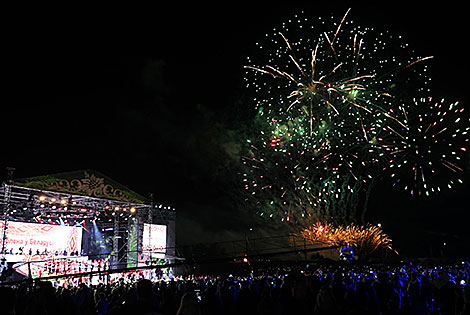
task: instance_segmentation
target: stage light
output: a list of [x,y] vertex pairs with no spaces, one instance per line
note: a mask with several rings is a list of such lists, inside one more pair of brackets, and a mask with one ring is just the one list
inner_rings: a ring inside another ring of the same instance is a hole
[[135,207],[131,207],[130,210],[131,213],[135,213],[136,212],[136,208]]
[[44,195],[40,195],[42,196],[39,196],[39,200],[41,201],[45,201],[46,197]]
[[114,211],[119,211],[120,207],[119,209],[119,206],[115,206],[114,209]]
[[52,203],[55,203],[56,201],[55,197],[54,199],[53,197],[51,200]]
[[378,227],[382,227],[381,223],[378,223],[377,225]]
[[63,199],[59,202],[64,205],[66,204],[66,201],[67,200]]

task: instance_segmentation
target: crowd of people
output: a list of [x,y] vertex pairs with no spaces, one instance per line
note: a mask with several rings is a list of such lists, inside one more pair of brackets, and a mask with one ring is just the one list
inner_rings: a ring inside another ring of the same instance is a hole
[[8,249],[6,247],[3,251],[3,254],[8,255],[30,255],[28,256],[37,255],[44,255],[65,256],[79,256],[79,254],[78,250],[74,251],[68,251],[65,249],[59,249],[53,250],[46,248],[45,248],[41,250],[39,248],[33,249],[34,248],[25,249],[23,245],[17,249],[12,248]]
[[467,284],[470,274],[470,266],[466,261],[458,264],[442,267],[424,267],[420,265],[380,266],[341,265],[333,266],[310,266],[283,268],[274,268],[253,270],[248,275],[240,276],[236,275],[174,278],[168,281],[144,279],[144,274],[134,273],[110,283],[103,283],[96,285],[87,285],[83,283],[54,287],[52,282],[41,281],[0,288],[0,304],[4,314],[160,314],[167,315],[208,314],[222,314],[226,315],[239,314],[439,314],[470,314],[470,288]]
[[[85,256],[67,257],[59,257],[51,255],[47,256],[38,256],[39,259],[27,259],[12,265],[10,267],[20,274],[27,276],[31,276],[34,278],[41,278],[60,275],[64,275],[79,274],[93,272],[100,272],[110,270],[110,264],[109,259],[105,258],[93,259],[89,259]],[[0,273],[3,277],[3,269],[0,269]],[[8,273],[6,265],[5,269]],[[73,280],[77,281],[80,279],[75,279]]]
[[70,259],[64,258],[60,259],[56,259],[53,257],[49,257],[44,261],[42,263],[43,268],[40,268],[41,276],[44,274],[45,276],[49,275],[66,274],[70,274],[86,272],[98,271],[102,271],[109,270],[110,264],[109,260],[102,258],[103,259],[83,260]]

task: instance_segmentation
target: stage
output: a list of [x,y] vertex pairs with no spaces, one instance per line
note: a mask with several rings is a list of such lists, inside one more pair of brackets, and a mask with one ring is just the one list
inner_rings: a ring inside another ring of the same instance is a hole
[[[113,270],[173,262],[175,258],[175,207],[154,202],[152,197],[146,198],[132,191],[100,173],[92,170],[81,171],[14,180],[10,178],[5,181],[0,189],[0,212],[2,216],[0,223],[0,231],[2,238],[0,257],[2,271],[2,283],[18,275],[28,278],[44,278],[65,275],[112,271]],[[111,277],[90,277],[89,280],[97,279],[109,281]]]

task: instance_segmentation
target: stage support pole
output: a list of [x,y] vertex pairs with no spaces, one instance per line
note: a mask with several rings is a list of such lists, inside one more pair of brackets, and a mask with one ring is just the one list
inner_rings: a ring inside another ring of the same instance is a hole
[[15,168],[10,167],[6,167],[7,175],[6,181],[3,183],[4,187],[4,206],[3,221],[4,219],[3,232],[2,243],[1,254],[4,254],[6,245],[7,232],[8,226],[8,220],[10,208],[11,188],[11,186],[13,182],[13,173],[15,169]]
[[138,225],[137,218],[135,217],[129,217],[128,222],[127,245],[127,266],[128,268],[137,267],[138,261]]
[[139,262],[139,257],[141,257],[143,249],[143,244],[142,246],[143,240],[143,230],[144,222],[143,211],[138,211],[137,214],[136,218],[137,222],[137,267]]
[[113,269],[117,269],[119,264],[119,215],[115,212],[114,218],[114,222],[113,241]]
[[[149,243],[151,240],[151,227],[153,220],[153,211],[155,206],[154,205],[154,198],[153,194],[150,194],[150,207],[148,213],[147,223],[150,224],[150,228],[148,230],[148,237]],[[153,249],[148,249],[150,250],[149,253],[151,264],[153,260],[153,253],[151,250]]]

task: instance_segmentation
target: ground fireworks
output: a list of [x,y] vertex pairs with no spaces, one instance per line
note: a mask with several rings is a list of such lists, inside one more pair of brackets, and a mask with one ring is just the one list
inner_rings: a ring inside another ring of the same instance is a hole
[[395,251],[392,247],[392,241],[387,234],[386,235],[380,227],[369,224],[362,226],[351,224],[344,226],[338,226],[336,227],[330,224],[318,222],[300,232],[300,237],[301,237],[314,245],[321,246],[339,246],[341,247],[348,246],[352,247],[359,256],[365,257],[381,249],[385,249]]

